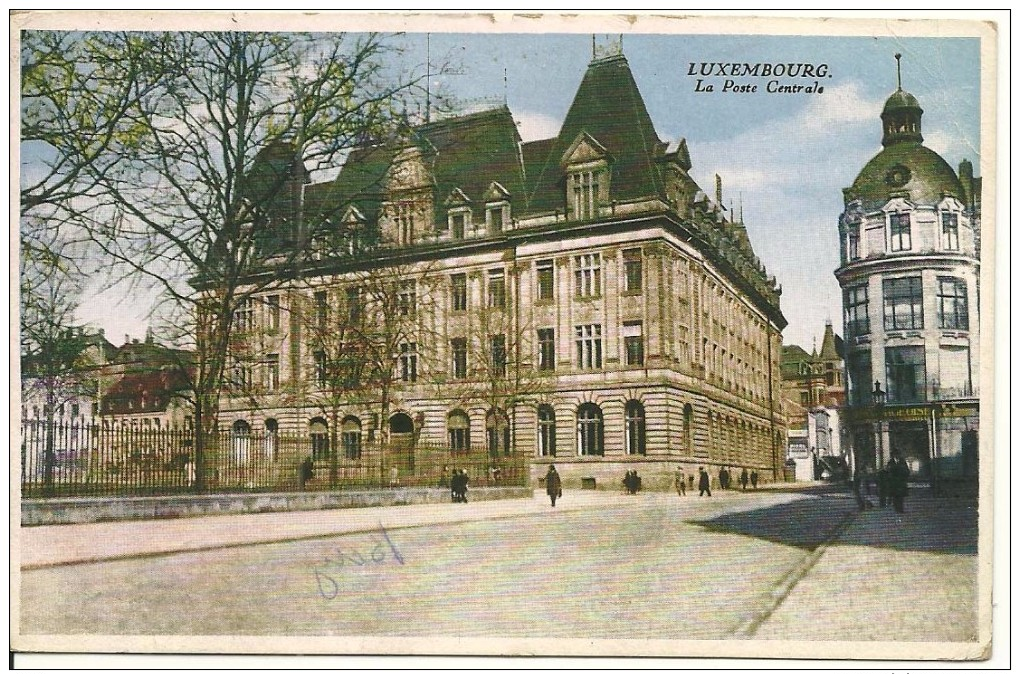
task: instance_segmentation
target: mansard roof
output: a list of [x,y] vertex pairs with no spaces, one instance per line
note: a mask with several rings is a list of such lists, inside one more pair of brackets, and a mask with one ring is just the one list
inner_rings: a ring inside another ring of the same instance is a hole
[[[659,139],[625,57],[615,55],[591,61],[556,139],[530,144],[531,162],[538,170],[528,174],[530,200],[529,209],[536,212],[551,211],[564,206],[563,178],[560,160],[582,132],[596,139],[615,158],[611,165],[610,198],[617,201],[664,196],[663,182],[658,161],[664,154],[667,144]],[[541,162],[537,161],[539,151],[546,155]]]
[[472,202],[484,203],[486,193],[493,182],[497,182],[509,192],[512,209],[525,208],[524,172],[519,147],[521,139],[511,113],[505,105],[494,109],[434,122],[416,128],[413,135],[431,172],[434,183],[434,202],[436,221],[444,217],[443,201],[457,188]]

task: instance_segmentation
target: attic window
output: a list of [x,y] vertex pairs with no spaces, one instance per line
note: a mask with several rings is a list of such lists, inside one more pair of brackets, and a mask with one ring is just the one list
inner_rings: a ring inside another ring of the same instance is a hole
[[582,170],[570,173],[568,180],[568,187],[569,191],[568,198],[572,208],[574,219],[581,220],[591,219],[597,216],[599,205],[599,183],[602,171],[594,170]]
[[488,206],[486,213],[486,223],[489,234],[494,234],[502,232],[506,224],[509,220],[509,205],[504,202]]
[[453,239],[461,239],[465,238],[466,231],[472,217],[470,208],[463,207],[455,209],[448,210],[448,228]]

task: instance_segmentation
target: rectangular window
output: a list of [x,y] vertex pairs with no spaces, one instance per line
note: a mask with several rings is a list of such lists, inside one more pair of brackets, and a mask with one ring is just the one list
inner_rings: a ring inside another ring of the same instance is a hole
[[600,369],[602,365],[602,347],[601,324],[589,324],[575,327],[577,362],[578,369]]
[[462,212],[450,214],[450,223],[453,239],[462,239],[465,237],[466,221],[466,215]]
[[868,289],[866,285],[848,287],[844,292],[844,299],[846,331],[848,336],[867,335],[870,331],[870,326],[868,314]]
[[279,354],[268,354],[266,358],[266,377],[265,386],[266,390],[271,392],[279,389],[280,380],[279,359]]
[[453,311],[465,311],[467,308],[467,283],[466,274],[455,274],[451,276],[451,302]]
[[939,327],[945,329],[965,330],[969,329],[969,323],[966,285],[963,280],[949,277],[939,277],[937,298]]
[[644,363],[642,321],[632,321],[623,323],[623,332],[626,355],[626,364],[629,366],[642,366]]
[[274,295],[270,295],[266,298],[268,318],[268,328],[272,331],[277,331],[280,327],[280,296],[275,294]]
[[496,377],[506,377],[507,360],[506,339],[504,334],[499,334],[490,336],[492,367],[492,375]]
[[467,377],[467,340],[463,338],[456,338],[451,340],[452,370],[452,376],[457,379],[462,379]]
[[577,171],[570,176],[571,192],[574,219],[582,220],[594,218],[598,213],[599,175],[598,171]]
[[398,293],[398,310],[401,316],[414,316],[416,309],[416,282],[413,280],[401,282]]
[[847,259],[851,262],[860,258],[859,247],[860,236],[858,228],[855,226],[847,231]]
[[327,316],[328,312],[327,297],[326,291],[316,291],[314,294],[314,298],[316,322],[316,326],[320,329],[325,329],[327,325]]
[[71,403],[71,416],[76,419],[80,414],[80,407],[79,403]]
[[326,353],[323,351],[316,351],[314,354],[315,380],[316,384],[321,388],[326,386],[327,380],[327,362]]
[[551,301],[554,297],[554,281],[553,262],[550,260],[544,260],[536,263],[536,270],[538,282],[538,301]]
[[925,400],[926,384],[924,347],[916,346],[908,347],[886,347],[885,352],[886,357],[887,401],[895,403],[919,402]]
[[244,333],[249,332],[255,329],[255,308],[253,298],[246,298],[239,301],[233,315],[233,329],[238,333]]
[[341,434],[341,446],[344,452],[344,457],[348,459],[355,460],[360,459],[362,454],[361,449],[361,435],[360,430],[351,429],[349,430],[343,430]]
[[883,281],[884,313],[884,326],[886,330],[923,329],[922,290],[921,277],[909,277],[896,279],[887,279]]
[[486,212],[487,218],[487,224],[489,232],[494,234],[502,232],[504,227],[504,212],[505,206],[503,205],[489,207]]
[[500,269],[488,271],[487,299],[489,308],[504,308],[506,299],[505,296],[505,284],[504,271]]
[[539,354],[538,369],[545,371],[551,371],[555,369],[555,330],[552,328],[538,329]]
[[361,319],[363,312],[361,289],[356,286],[346,287],[346,301],[348,312],[348,318],[351,323],[356,323]]
[[642,292],[642,280],[643,276],[642,271],[642,253],[641,249],[631,249],[623,251],[624,266],[625,272],[625,292],[631,294],[638,294]]
[[942,213],[942,250],[959,250],[959,236],[958,215],[955,213]]
[[588,254],[575,256],[574,260],[575,266],[575,295],[579,298],[597,297],[601,295],[601,257],[599,253]]
[[404,382],[412,383],[417,381],[417,347],[416,343],[402,343],[400,347],[399,363],[401,380]]
[[397,212],[398,242],[402,245],[411,245],[414,241],[415,235],[414,206],[413,202],[405,202],[397,203]]
[[906,251],[911,249],[910,213],[901,213],[890,215],[890,249],[895,252],[898,251]]

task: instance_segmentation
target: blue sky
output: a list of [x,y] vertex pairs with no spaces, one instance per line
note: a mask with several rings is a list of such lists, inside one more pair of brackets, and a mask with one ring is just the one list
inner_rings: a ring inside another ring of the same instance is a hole
[[[979,165],[979,40],[975,38],[828,37],[724,35],[626,35],[621,44],[660,138],[671,141],[686,137],[694,166],[691,172],[706,191],[712,194],[715,173],[722,175],[725,204],[741,202],[751,242],[768,270],[783,287],[781,306],[789,322],[783,341],[811,348],[813,338],[819,341],[827,318],[841,331],[841,299],[833,271],[838,263],[837,218],[842,209],[842,188],[849,186],[864,163],[881,149],[880,107],[896,87],[895,53],[902,53],[903,88],[916,96],[925,110],[922,122],[925,144],[941,154],[955,168],[963,158]],[[454,74],[432,78],[435,95],[448,95],[464,109],[493,106],[505,98],[526,141],[555,135],[591,58],[591,34],[483,34],[432,33],[429,39],[432,60],[450,62]],[[714,93],[695,93],[695,78],[687,75],[689,62],[827,63],[829,76],[818,81],[826,90],[820,94],[771,94],[763,91],[768,79],[758,80],[759,92],[744,94],[722,93],[718,77]],[[144,301],[113,306],[104,300],[82,309],[82,319],[106,328],[115,343],[126,331],[137,337],[144,331]],[[395,38],[405,49],[393,68],[407,71],[425,62],[426,35],[409,34]],[[599,48],[608,48],[619,35],[598,35]]]

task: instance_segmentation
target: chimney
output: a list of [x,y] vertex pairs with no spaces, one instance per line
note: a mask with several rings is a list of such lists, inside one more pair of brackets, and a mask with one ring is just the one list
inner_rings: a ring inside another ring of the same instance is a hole
[[130,339],[130,335],[126,333],[125,332],[125,337],[124,344],[126,345],[130,344],[131,340]]

